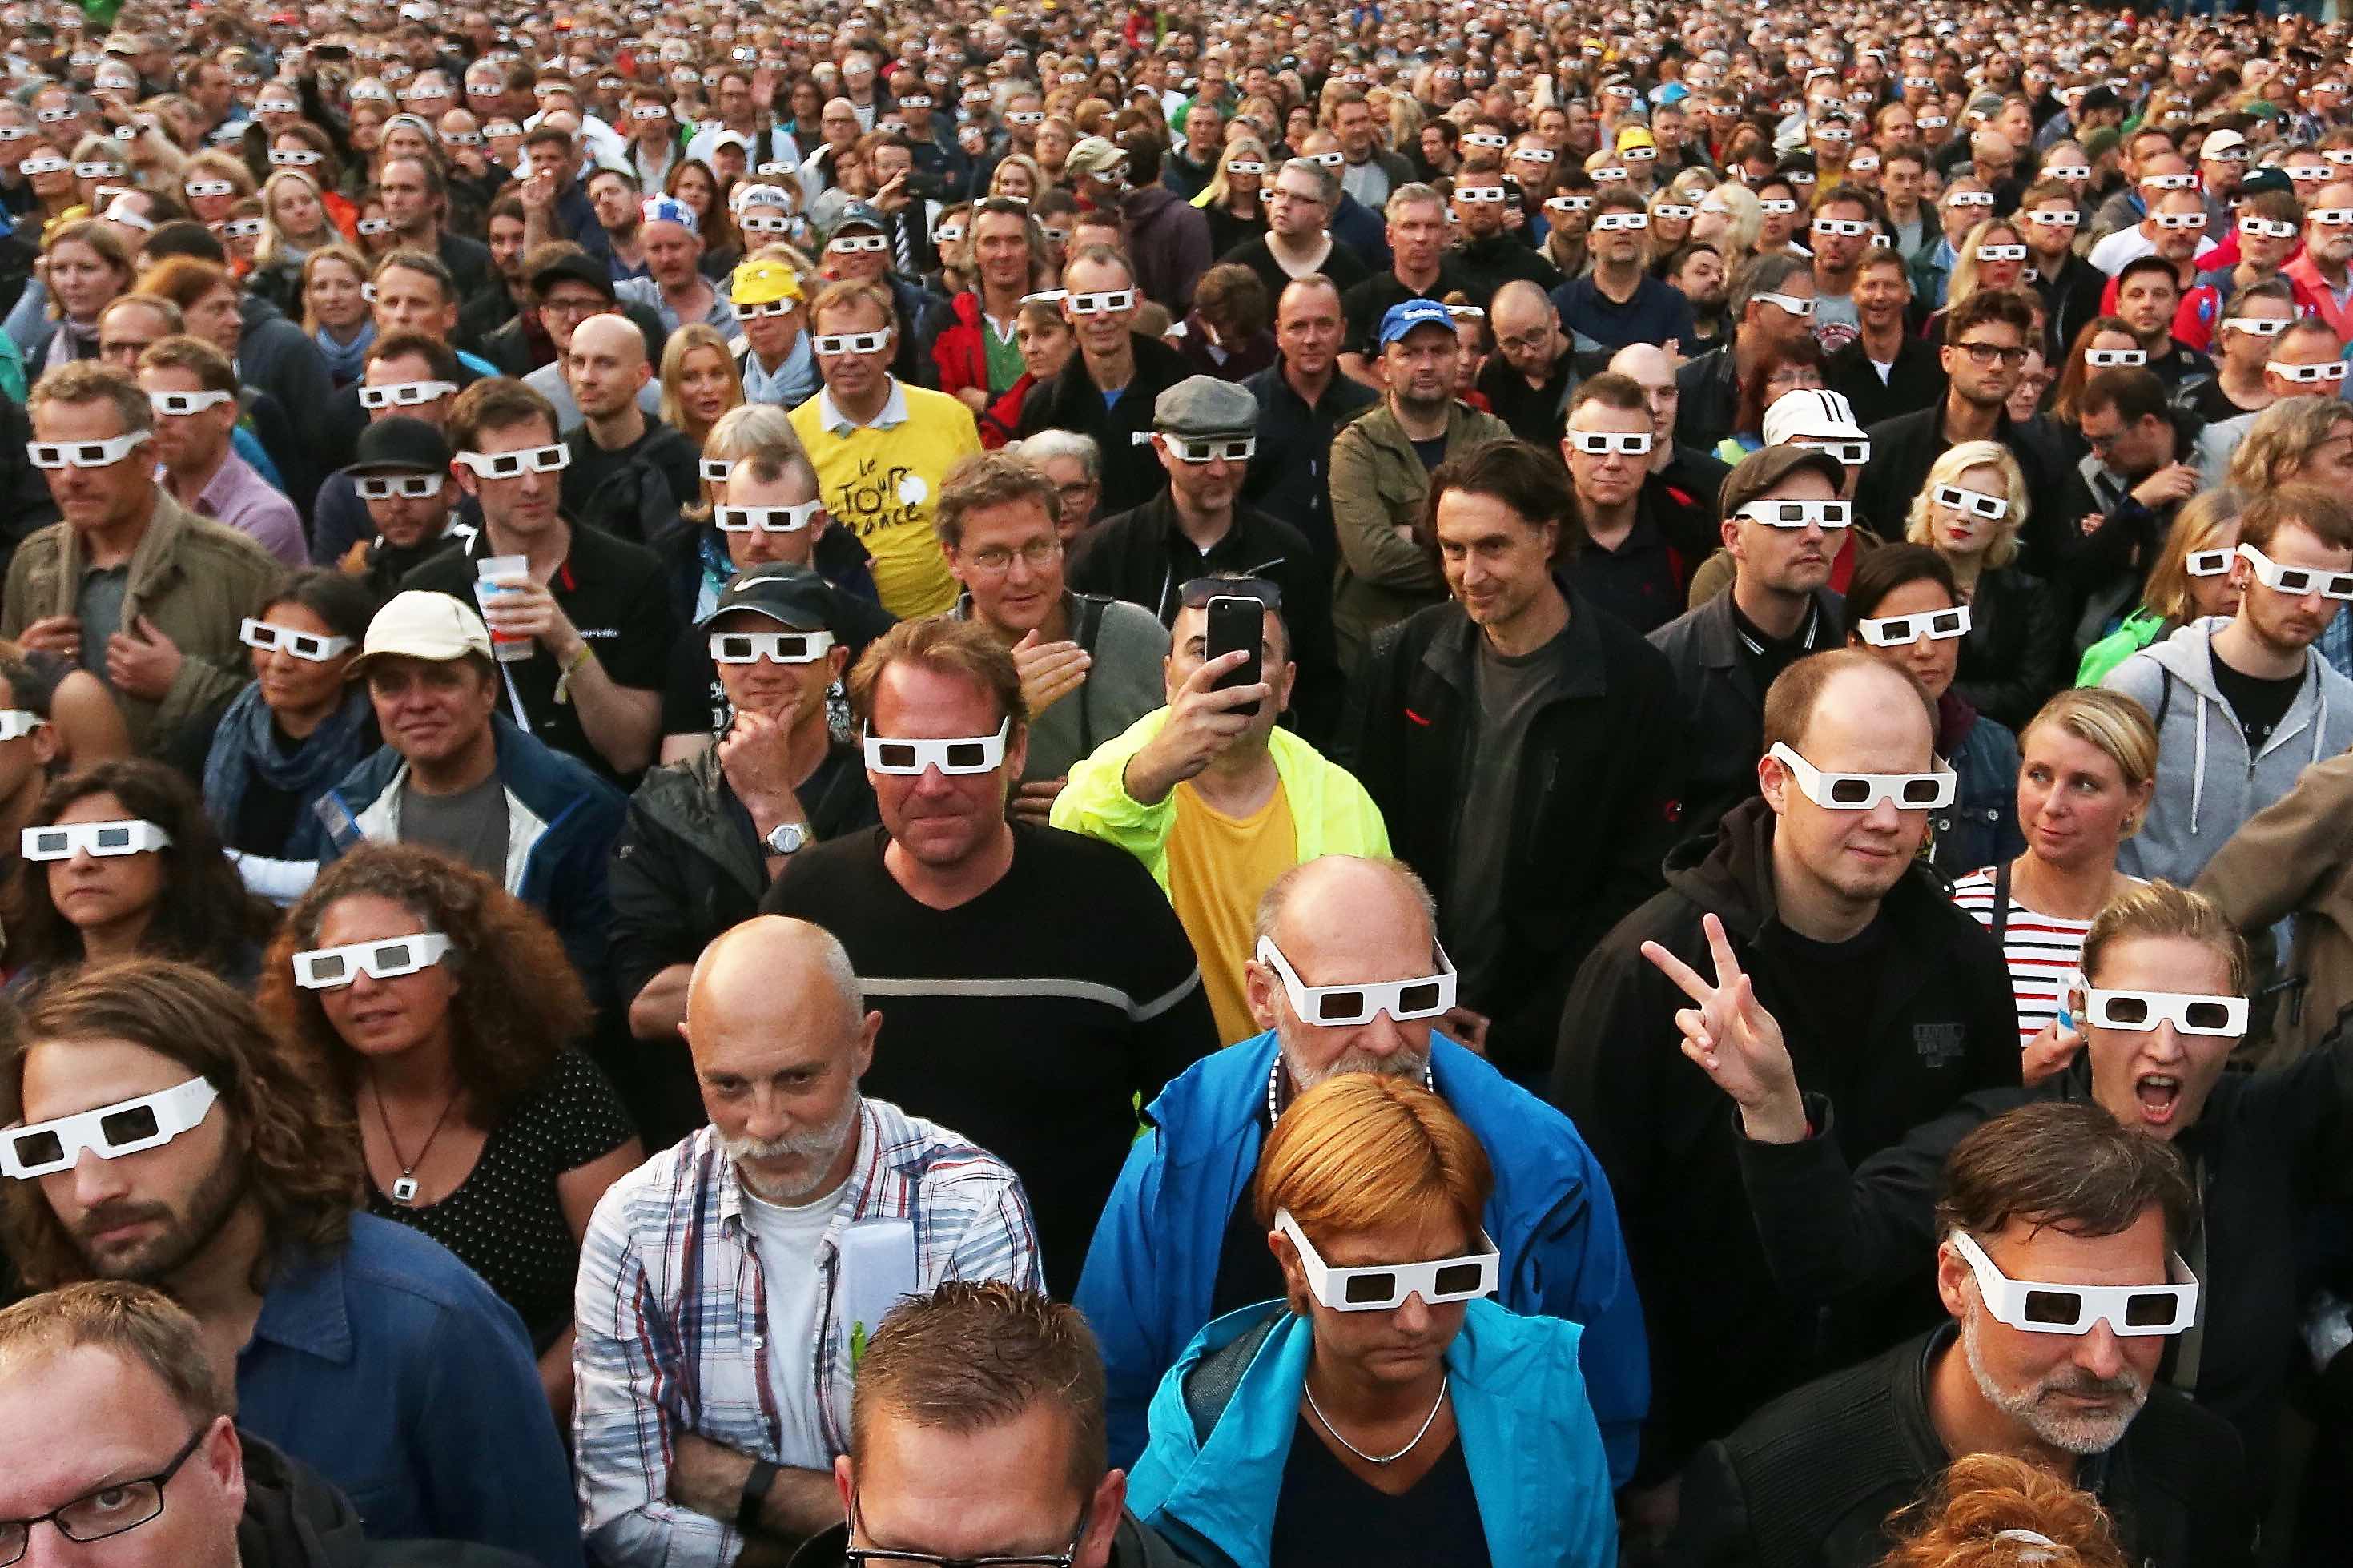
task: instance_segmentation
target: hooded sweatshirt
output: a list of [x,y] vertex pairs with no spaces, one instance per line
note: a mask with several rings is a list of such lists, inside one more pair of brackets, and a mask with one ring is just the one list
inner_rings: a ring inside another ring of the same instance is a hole
[[2215,681],[2211,640],[2229,621],[2217,616],[2187,626],[2117,666],[2101,684],[2139,700],[2158,724],[2160,760],[2153,795],[2141,828],[2119,848],[2118,868],[2132,876],[2191,884],[2215,852],[2253,815],[2287,794],[2306,766],[2353,746],[2353,685],[2312,650],[2306,651],[2306,678],[2293,702],[2257,753],[2250,754],[2244,730]]

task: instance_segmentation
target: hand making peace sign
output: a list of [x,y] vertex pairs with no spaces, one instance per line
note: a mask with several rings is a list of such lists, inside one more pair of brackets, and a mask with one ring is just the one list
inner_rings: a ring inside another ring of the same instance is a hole
[[1753,984],[1740,967],[1719,918],[1711,912],[1704,917],[1704,928],[1713,956],[1715,977],[1713,984],[1656,942],[1644,942],[1641,952],[1698,1005],[1675,1013],[1683,1053],[1740,1107],[1745,1131],[1758,1142],[1785,1144],[1803,1140],[1809,1128],[1792,1063],[1778,1022],[1755,996]]

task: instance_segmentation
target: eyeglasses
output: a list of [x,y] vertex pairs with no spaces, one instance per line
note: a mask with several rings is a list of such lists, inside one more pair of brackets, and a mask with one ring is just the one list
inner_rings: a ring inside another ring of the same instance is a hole
[[1229,161],[1226,165],[1228,173],[1262,175],[1266,171],[1267,165],[1260,160],[1235,159]]
[[1873,172],[1880,168],[1882,161],[1874,154],[1857,154],[1850,160],[1848,166],[1849,172],[1857,174]]
[[1773,528],[1796,530],[1816,524],[1827,531],[1845,529],[1852,524],[1852,502],[1841,500],[1765,500],[1749,502],[1737,509],[1735,514]]
[[2297,364],[2274,361],[2266,363],[2267,371],[2292,384],[2309,384],[2329,382],[2340,382],[2346,377],[2347,366],[2344,361],[2333,361],[2312,364]]
[[817,353],[827,356],[858,353],[858,354],[880,353],[889,341],[890,333],[886,331],[842,334],[812,334],[812,347]]
[[1582,195],[1561,195],[1549,198],[1544,204],[1547,211],[1557,213],[1583,212],[1591,209],[1593,197]]
[[2202,230],[2206,226],[2206,216],[2200,212],[2181,214],[2154,214],[2158,226],[2163,229],[2175,231],[2189,230]]
[[2051,165],[2042,170],[2043,177],[2063,181],[2081,181],[2089,179],[2090,168],[2084,165]]
[[1787,444],[1829,454],[1846,467],[1862,467],[1869,463],[1872,447],[1869,439],[1841,440],[1799,436]]
[[1160,438],[1172,457],[1187,464],[1199,465],[1221,458],[1232,462],[1247,461],[1255,455],[1255,437],[1187,437],[1162,432]]
[[295,981],[304,989],[333,989],[350,985],[361,973],[380,981],[407,976],[440,962],[452,949],[451,938],[438,932],[427,931],[412,936],[299,952],[292,960]]
[[1940,484],[1931,492],[1936,504],[1989,521],[1998,521],[2006,516],[2010,509],[2009,498],[1986,494],[1959,486]]
[[1662,203],[1651,208],[1651,216],[1658,218],[1678,220],[1690,220],[1696,216],[1698,208],[1686,205]]
[[2292,323],[2290,318],[2252,317],[2226,318],[2221,324],[2224,330],[2233,331],[2253,337],[2267,339],[2277,337]]
[[24,738],[37,729],[46,726],[47,721],[37,714],[24,710],[0,709],[0,742],[11,742]]
[[1856,626],[1865,644],[1873,647],[1908,647],[1924,638],[1934,640],[1950,640],[1966,637],[1971,626],[1969,606],[1958,605],[1949,609],[1903,616],[1864,618]]
[[322,155],[315,150],[304,149],[273,149],[269,153],[268,161],[274,167],[308,167],[322,163]]
[[1124,289],[1070,294],[1067,302],[1069,311],[1074,315],[1124,312],[1133,308],[1136,300],[1136,289]]
[[79,852],[97,858],[115,858],[168,848],[174,841],[162,827],[142,818],[119,821],[82,823],[22,829],[19,850],[24,859],[44,862],[68,859]]
[[1752,300],[1771,304],[1797,317],[1810,318],[1816,311],[1816,300],[1810,297],[1797,297],[1772,291],[1760,291],[1751,296]]
[[2353,600],[2353,573],[2335,573],[2274,563],[2253,544],[2242,542],[2237,546],[2237,554],[2248,562],[2253,574],[2264,586],[2274,591],[2298,596],[2315,595],[2339,601]]
[[2094,1286],[2014,1280],[2001,1272],[1973,1237],[1957,1229],[1950,1239],[1971,1267],[1989,1312],[2004,1324],[2027,1331],[2076,1335],[2087,1334],[2094,1323],[2104,1320],[2118,1336],[2171,1335],[2184,1331],[2195,1323],[2199,1284],[2179,1255],[2168,1255],[2169,1268],[2187,1283],[2155,1286]]
[[356,232],[362,236],[372,237],[392,232],[394,226],[390,220],[383,218],[360,218],[355,225]]
[[2071,230],[2080,226],[2081,213],[2068,209],[2048,209],[2029,212],[2023,216],[2030,224],[2055,228]]
[[2218,1037],[2234,1037],[2243,1035],[2249,1021],[2250,1004],[2245,997],[2150,991],[2087,989],[2085,1018],[2098,1026],[2135,1032],[2152,1032],[2163,1022],[2171,1022],[2179,1032]]
[[712,662],[724,665],[748,665],[762,661],[797,665],[818,662],[835,644],[831,632],[712,633],[707,644]]
[[1936,809],[1950,805],[1957,791],[1957,775],[1950,772],[1896,773],[1827,773],[1816,769],[1785,742],[1777,742],[1766,754],[1783,764],[1800,791],[1813,805],[1829,810],[1870,811],[1885,801],[1903,810]]
[[2210,549],[2188,552],[2185,557],[2186,570],[2189,576],[2209,577],[2225,574],[2235,553],[2232,549]]
[[132,1531],[161,1516],[164,1507],[164,1489],[214,1429],[208,1421],[196,1429],[164,1469],[151,1477],[110,1482],[47,1513],[24,1520],[0,1521],[0,1568],[19,1562],[27,1551],[31,1528],[47,1521],[68,1540],[79,1543],[96,1542]]
[[240,638],[246,647],[261,651],[282,651],[310,662],[325,663],[353,646],[353,638],[342,636],[325,636],[276,625],[249,616],[241,621]]
[[1649,455],[1652,447],[1654,438],[1650,432],[1598,432],[1572,430],[1567,433],[1567,439],[1578,453],[1596,457],[1617,455],[1638,457]]
[[207,390],[196,392],[150,392],[149,400],[153,411],[158,416],[185,416],[201,413],[207,409],[235,402],[235,394],[227,391]]
[[[1628,172],[1620,167],[1602,167],[1589,171],[1589,177],[1595,181],[1603,183],[1626,181],[1629,177]],[[1790,205],[1794,211],[1794,202]]]
[[[841,1549],[846,1568],[1070,1568],[1086,1534],[1092,1514],[1092,1498],[1082,1508],[1077,1526],[1071,1534],[1069,1546],[1060,1552],[1030,1554],[989,1554],[968,1557],[953,1557],[914,1550],[850,1547]],[[858,1494],[853,1489],[849,1511],[853,1534],[865,1534]]]
[[1650,225],[1647,214],[1636,212],[1610,212],[1602,214],[1594,219],[1591,226],[1595,233],[1646,230]]
[[1946,199],[1945,205],[1949,207],[1991,207],[1996,204],[1993,193],[1978,191],[1957,191],[1949,194]]
[[27,458],[37,469],[58,470],[69,467],[90,469],[110,467],[125,459],[133,449],[151,439],[151,431],[133,431],[103,441],[60,443],[33,441],[26,444]]
[[235,187],[230,182],[220,180],[199,180],[188,182],[184,188],[188,197],[196,198],[227,195],[234,193]]
[[868,732],[862,738],[866,766],[874,773],[901,776],[918,776],[934,768],[946,775],[968,775],[988,773],[1002,765],[1010,724],[1009,716],[994,735],[970,738],[910,739],[881,737]]
[[561,471],[570,465],[570,450],[566,446],[556,445],[492,454],[464,451],[456,455],[459,461],[481,479],[517,477],[526,472],[545,473]]
[[1018,550],[1003,545],[989,545],[969,552],[959,552],[959,559],[979,572],[993,576],[1008,573],[1017,559],[1032,572],[1042,571],[1061,555],[1063,547],[1059,538],[1046,537],[1031,540]]
[[2086,351],[2085,363],[2093,368],[2126,367],[2145,365],[2147,359],[2147,352],[2139,349],[2125,350],[2102,350],[2094,349]]
[[264,220],[256,217],[224,220],[218,226],[218,232],[223,238],[237,238],[253,239],[260,237],[265,231]]
[[1470,1256],[1413,1263],[1336,1268],[1326,1264],[1285,1208],[1275,1215],[1275,1228],[1293,1244],[1314,1298],[1330,1310],[1347,1311],[1391,1310],[1417,1294],[1430,1306],[1467,1300],[1493,1294],[1500,1279],[1500,1252],[1482,1229],[1480,1239],[1483,1251]]
[[353,482],[356,494],[362,500],[376,500],[393,499],[424,499],[438,494],[443,489],[444,476],[438,474],[415,474],[411,475],[355,477]]
[[2021,244],[1998,244],[1979,246],[1973,254],[1979,262],[2014,262],[2026,260],[2029,247]]
[[827,247],[829,252],[837,254],[855,254],[862,252],[887,253],[890,249],[890,241],[886,237],[880,235],[851,235],[839,237],[829,241]]
[[[31,1179],[72,1168],[85,1151],[110,1160],[156,1147],[203,1122],[218,1092],[201,1075],[164,1090],[63,1117],[0,1132],[0,1169],[16,1179]],[[5,1526],[0,1526],[0,1545],[5,1543]]]
[[2237,226],[2239,234],[2245,237],[2293,239],[2298,232],[2297,226],[2291,222],[2248,217],[2240,219]]
[[1968,357],[1972,363],[1980,368],[2000,364],[2012,367],[2022,366],[2029,351],[2025,346],[2007,346],[1980,342],[1961,342],[1953,346]]
[[1799,208],[1795,200],[1784,198],[1761,199],[1758,205],[1761,212],[1770,215],[1782,215],[1794,214]]
[[821,499],[794,505],[770,506],[715,506],[712,516],[714,525],[725,532],[792,532],[806,530],[824,507]]
[[2197,175],[2190,174],[2172,174],[2144,176],[2138,183],[2141,189],[2160,192],[2193,189],[2197,186]]

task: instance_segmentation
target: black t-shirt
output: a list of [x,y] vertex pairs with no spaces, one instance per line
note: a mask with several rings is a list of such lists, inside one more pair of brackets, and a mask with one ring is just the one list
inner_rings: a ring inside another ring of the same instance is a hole
[[1356,1568],[1421,1568],[1440,1563],[1451,1568],[1483,1568],[1492,1562],[1479,1506],[1459,1435],[1422,1479],[1402,1495],[1390,1496],[1359,1479],[1329,1449],[1303,1413],[1295,1426],[1277,1500],[1268,1559],[1269,1568],[1318,1568],[1335,1563]]
[[1447,438],[1443,435],[1428,440],[1414,440],[1411,444],[1425,470],[1433,471],[1444,461],[1447,454]]
[[1784,1027],[1793,1039],[1832,1040],[1852,1037],[1857,1019],[1873,1016],[1883,952],[1891,934],[1883,910],[1857,935],[1841,942],[1816,942],[1781,924],[1772,932],[1773,965],[1797,982],[1781,988],[1784,1010],[1792,1016]]
[[[672,639],[662,564],[651,552],[596,529],[574,526],[569,554],[547,587],[616,684],[649,691],[659,690]],[[558,662],[542,647],[531,658],[501,665],[501,703],[513,717],[504,681],[520,697],[533,735],[552,748],[568,753],[627,792],[636,781],[615,771],[589,741],[575,703],[555,701]],[[402,587],[442,592],[475,607],[476,561],[497,553],[485,530],[468,541],[464,551],[438,554],[409,574]]]
[[1685,608],[1674,557],[1662,532],[1644,507],[1617,549],[1604,549],[1588,541],[1582,543],[1566,566],[1566,574],[1580,592],[1645,636],[1680,616]]
[[1441,300],[1450,293],[1459,291],[1482,310],[1490,301],[1490,291],[1455,269],[1451,261],[1443,261],[1435,282],[1426,290],[1413,290],[1399,279],[1393,269],[1386,269],[1345,290],[1342,300],[1346,327],[1343,349],[1376,358],[1379,353],[1378,333],[1384,315],[1393,306],[1416,298]]
[[2211,658],[2216,684],[2244,731],[2250,753],[2259,752],[2293,704],[2307,676],[2303,670],[2284,679],[2264,679],[2247,675],[2228,665],[2218,653]]
[[2186,400],[2191,411],[2206,425],[2241,416],[2251,412],[2231,400],[2218,376],[2198,384],[2188,395]]

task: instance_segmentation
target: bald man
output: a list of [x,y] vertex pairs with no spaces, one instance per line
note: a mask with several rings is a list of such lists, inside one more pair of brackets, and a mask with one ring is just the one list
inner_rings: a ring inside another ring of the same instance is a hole
[[681,1027],[710,1123],[616,1184],[598,1205],[582,1247],[575,1348],[577,1468],[584,1535],[603,1563],[731,1563],[746,1545],[777,1549],[843,1522],[831,1464],[846,1449],[853,1363],[884,1311],[902,1295],[927,1293],[947,1279],[995,1279],[1041,1289],[1039,1253],[1024,1193],[1008,1167],[952,1132],[859,1092],[882,1017],[867,1009],[845,949],[818,926],[773,915],[744,921],[710,943],[694,965]]
[[1512,280],[1500,286],[1489,306],[1489,319],[1496,347],[1478,377],[1477,388],[1517,438],[1544,447],[1558,442],[1568,393],[1576,381],[1573,345],[1561,328],[1556,310],[1546,290],[1531,280]]
[[1653,441],[1648,462],[1650,486],[1662,489],[1662,497],[1676,505],[1704,512],[1710,523],[1715,520],[1715,500],[1731,468],[1708,453],[1674,441],[1674,431],[1681,406],[1681,387],[1675,374],[1685,362],[1650,343],[1626,345],[1612,356],[1607,368],[1629,377],[1641,387],[1653,426]]
[[640,395],[653,377],[643,334],[628,317],[607,312],[589,317],[575,329],[564,360],[564,374],[583,420],[564,437],[572,458],[563,479],[561,504],[566,517],[637,542],[650,541],[674,524],[679,509],[700,497],[698,451],[683,434],[644,410]]
[[[1217,1315],[1282,1294],[1281,1273],[1250,1212],[1250,1191],[1264,1136],[1296,1095],[1338,1073],[1365,1070],[1414,1079],[1445,1098],[1482,1142],[1499,1174],[1483,1226],[1503,1254],[1499,1301],[1516,1311],[1567,1317],[1586,1326],[1579,1357],[1618,1484],[1630,1476],[1649,1386],[1641,1313],[1606,1181],[1572,1123],[1442,1033],[1454,998],[1453,971],[1436,938],[1434,903],[1421,881],[1397,861],[1325,855],[1284,873],[1259,904],[1256,956],[1243,967],[1250,1008],[1264,1033],[1198,1061],[1155,1099],[1097,1229],[1075,1299],[1101,1341],[1108,1373],[1111,1463],[1124,1467],[1142,1450],[1152,1391],[1197,1331]],[[1383,1008],[1363,1022],[1319,1024],[1304,987],[1360,986],[1380,998]]]

